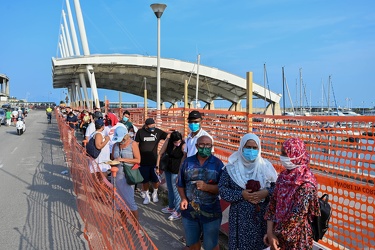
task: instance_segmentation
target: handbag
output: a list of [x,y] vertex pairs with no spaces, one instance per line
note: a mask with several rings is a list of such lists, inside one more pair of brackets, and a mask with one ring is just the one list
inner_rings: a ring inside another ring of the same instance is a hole
[[134,166],[123,163],[123,170],[125,174],[126,181],[128,185],[135,185],[135,184],[143,182],[144,179],[139,170],[137,167],[138,164],[135,164]]
[[167,170],[169,163],[170,158],[169,157],[168,153],[165,152],[162,156],[159,163],[159,169],[163,171]]
[[250,179],[252,180],[248,180],[246,184],[246,189],[248,189],[253,190],[250,192],[255,192],[260,190],[260,182],[256,180]]
[[[251,179],[247,181],[246,185],[246,189],[252,190],[251,191],[251,193],[256,192],[260,190],[260,182],[256,180]],[[256,204],[255,207],[256,207],[255,211],[258,212],[260,211],[260,207],[259,204]]]

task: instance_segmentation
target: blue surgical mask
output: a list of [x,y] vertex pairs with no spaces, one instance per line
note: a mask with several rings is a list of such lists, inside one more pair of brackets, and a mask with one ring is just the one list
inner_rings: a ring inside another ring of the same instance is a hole
[[126,122],[130,119],[128,117],[124,117],[121,119],[125,122]]
[[190,123],[188,124],[189,128],[193,133],[198,131],[200,127],[200,124],[198,123]]
[[244,148],[242,154],[244,158],[248,161],[254,162],[257,157],[258,157],[259,151],[258,149]]
[[155,127],[151,127],[150,129],[149,127],[149,130],[152,134],[155,130]]

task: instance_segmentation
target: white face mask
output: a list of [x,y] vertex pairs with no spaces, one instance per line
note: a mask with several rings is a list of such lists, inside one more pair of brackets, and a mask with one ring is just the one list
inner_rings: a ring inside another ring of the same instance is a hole
[[298,166],[294,164],[291,162],[291,158],[284,156],[280,156],[280,160],[282,164],[286,169],[291,170],[298,167]]
[[289,170],[299,167],[299,165],[296,165],[290,161],[292,160],[296,160],[301,158],[306,153],[301,154],[299,157],[291,158],[290,158],[286,156],[280,156],[280,160],[282,164],[285,168]]

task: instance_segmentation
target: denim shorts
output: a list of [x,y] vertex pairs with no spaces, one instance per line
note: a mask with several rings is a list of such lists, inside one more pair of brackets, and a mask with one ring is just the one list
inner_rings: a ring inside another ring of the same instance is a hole
[[200,240],[201,233],[203,233],[203,249],[213,249],[218,243],[220,225],[221,225],[222,217],[210,222],[204,223],[203,224],[198,221],[190,220],[182,217],[182,221],[185,233],[186,245],[190,246],[196,243]]

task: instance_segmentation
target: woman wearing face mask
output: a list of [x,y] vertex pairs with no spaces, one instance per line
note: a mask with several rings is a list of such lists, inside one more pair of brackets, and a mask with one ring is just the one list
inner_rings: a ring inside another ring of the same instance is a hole
[[[170,138],[164,143],[158,155],[157,161],[157,165],[160,166],[160,161],[161,157],[164,153],[168,154],[169,160],[167,167],[164,170],[167,185],[168,193],[168,206],[162,209],[161,211],[166,214],[171,214],[167,219],[172,221],[176,220],[181,219],[180,206],[181,199],[178,192],[176,184],[177,176],[180,168],[181,162],[183,155],[183,151],[185,147],[185,143],[180,132],[175,131],[170,134]],[[158,174],[162,174],[161,170],[157,167],[156,172]]]
[[267,221],[267,233],[263,240],[270,246],[272,250],[291,249],[312,249],[313,245],[312,232],[309,222],[311,215],[320,215],[317,191],[317,181],[309,167],[309,155],[302,140],[298,138],[292,138],[287,140],[282,144],[280,160],[282,165],[287,169],[281,172],[277,180],[274,192],[270,200],[269,207],[264,217]]
[[219,186],[220,197],[231,204],[229,214],[229,241],[228,243],[229,249],[263,249],[267,247],[263,242],[263,237],[266,232],[266,222],[263,218],[269,199],[273,192],[275,183],[277,178],[277,172],[269,161],[261,157],[261,146],[260,139],[254,134],[249,133],[242,137],[238,150],[231,155],[220,179]]

